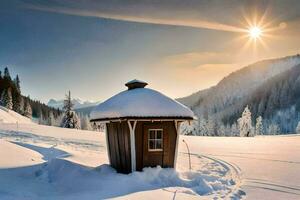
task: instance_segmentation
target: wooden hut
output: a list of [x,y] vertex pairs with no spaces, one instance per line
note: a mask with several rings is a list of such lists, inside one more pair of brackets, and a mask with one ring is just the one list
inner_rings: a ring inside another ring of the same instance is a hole
[[105,123],[106,131],[107,150],[110,163],[118,172],[125,173],[129,173],[137,170],[140,171],[145,167],[154,167],[158,165],[171,168],[175,167],[180,123],[187,120],[193,120],[194,114],[190,109],[178,102],[154,90],[146,88],[147,83],[139,80],[133,80],[125,84],[128,89],[110,98],[96,107],[91,113],[91,120],[96,126],[101,123]]

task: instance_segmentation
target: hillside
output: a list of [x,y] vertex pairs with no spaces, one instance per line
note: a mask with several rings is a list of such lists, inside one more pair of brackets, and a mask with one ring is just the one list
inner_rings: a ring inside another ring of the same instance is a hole
[[300,65],[297,65],[292,68],[284,72],[273,77],[266,81],[259,87],[247,98],[239,103],[235,105],[234,109],[231,109],[231,112],[227,111],[222,118],[225,123],[232,123],[238,119],[245,106],[249,105],[253,116],[263,116],[268,123],[269,124],[278,124],[282,132],[289,133],[293,133],[297,125],[300,120]]
[[15,112],[11,110],[9,110],[1,106],[0,107],[0,123],[11,123],[28,124],[32,124],[34,123],[30,119]]
[[[219,126],[223,124],[225,125],[232,125],[240,115],[245,105],[249,104],[251,110],[252,101],[251,96],[259,96],[259,91],[264,90],[266,86],[263,84],[271,85],[275,84],[279,81],[289,78],[289,76],[283,74],[284,73],[296,66],[300,63],[300,55],[281,58],[266,60],[255,63],[239,70],[226,77],[215,86],[209,89],[198,92],[187,97],[178,99],[181,102],[192,108],[198,117],[204,119],[212,118]],[[286,102],[280,101],[279,105],[274,105],[266,104],[263,112],[256,112],[255,110],[251,111],[254,112],[252,116],[254,121],[258,115],[262,115],[266,123],[272,118],[275,113],[284,107],[286,108],[293,106],[292,104],[286,105]],[[264,102],[266,97],[268,96],[260,97],[260,101]],[[282,74],[284,77],[272,79],[272,78]],[[292,128],[284,128],[284,131],[290,132]],[[299,98],[294,96],[292,98]],[[291,89],[290,87],[285,89]],[[290,101],[296,101],[295,99]],[[294,89],[298,88],[293,87]]]

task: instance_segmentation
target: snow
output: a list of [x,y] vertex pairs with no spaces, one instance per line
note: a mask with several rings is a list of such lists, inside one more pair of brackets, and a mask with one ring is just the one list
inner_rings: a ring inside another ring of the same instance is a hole
[[97,106],[91,113],[91,120],[102,119],[120,118],[131,117],[175,117],[173,118],[179,117],[192,119],[194,116],[193,112],[188,108],[182,104],[154,90],[146,88],[135,88],[137,89],[127,90],[122,92],[114,96],[102,103]]
[[[31,124],[7,124],[1,123],[0,128],[0,200],[6,200],[67,199],[77,200],[87,199],[91,200],[96,199],[114,198],[119,199],[176,199],[287,199],[299,199],[300,193],[300,176],[299,172],[300,154],[300,135],[288,136],[260,136],[248,138],[232,137],[210,137],[180,136],[177,169],[145,168],[143,172],[135,172],[128,175],[116,173],[108,164],[104,133],[75,130]],[[188,143],[191,152],[192,170],[188,170],[188,156],[182,138]]]
[[34,123],[30,119],[19,114],[11,110],[5,108],[1,106],[0,107],[0,123],[19,123],[26,124],[30,124]]

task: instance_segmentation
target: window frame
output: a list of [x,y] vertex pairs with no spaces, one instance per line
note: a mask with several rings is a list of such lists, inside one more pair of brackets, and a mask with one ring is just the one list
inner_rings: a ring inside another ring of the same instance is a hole
[[[163,129],[159,128],[155,128],[153,129],[148,129],[148,139],[147,137],[148,141],[147,140],[148,147],[148,151],[151,152],[162,152],[163,150]],[[154,138],[150,138],[150,132],[153,131],[155,132],[155,134]],[[150,141],[154,141],[154,149],[151,149],[150,146]],[[160,141],[161,143],[161,148],[156,148],[157,145],[157,141]],[[158,139],[157,136],[158,131],[161,131],[161,138]]]

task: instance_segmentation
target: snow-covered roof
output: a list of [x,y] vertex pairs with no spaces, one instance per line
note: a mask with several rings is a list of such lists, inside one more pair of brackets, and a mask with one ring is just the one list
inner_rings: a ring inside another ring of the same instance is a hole
[[[97,121],[113,119],[128,118],[156,118],[189,119],[193,119],[194,115],[192,111],[187,107],[177,101],[172,99],[157,91],[147,88],[143,88],[148,84],[137,80],[133,80],[125,84],[129,89],[118,94],[112,97],[100,104],[92,110],[91,115],[91,121]],[[130,84],[132,84],[139,87],[134,87]]]

